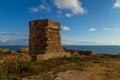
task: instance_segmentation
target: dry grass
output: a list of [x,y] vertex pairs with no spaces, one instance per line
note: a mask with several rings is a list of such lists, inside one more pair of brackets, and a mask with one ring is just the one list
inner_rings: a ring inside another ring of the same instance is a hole
[[[46,60],[47,61],[36,62],[14,61],[15,60],[11,61],[13,60],[7,62],[2,65],[0,65],[0,80],[19,80],[23,77],[38,75],[41,75],[41,80],[52,80],[56,77],[55,74],[60,73],[58,72],[64,71],[62,72],[69,70],[78,70],[83,71],[87,69],[88,67],[92,67],[95,62],[95,64],[98,63],[102,63],[107,60],[110,59],[120,59],[120,55],[114,55],[98,54],[94,54],[96,55],[84,56],[86,55],[78,56],[74,56],[69,58],[63,57],[65,58],[58,58]],[[54,75],[54,76],[52,77],[49,75]],[[47,73],[50,72],[52,73]]]

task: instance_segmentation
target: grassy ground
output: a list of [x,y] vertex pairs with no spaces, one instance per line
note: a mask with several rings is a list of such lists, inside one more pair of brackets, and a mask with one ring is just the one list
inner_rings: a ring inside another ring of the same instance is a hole
[[63,57],[65,58],[60,58],[50,59],[45,61],[37,62],[30,62],[14,61],[15,60],[8,61],[8,62],[1,65],[0,66],[0,80],[20,80],[24,77],[33,76],[39,75],[39,79],[37,80],[53,80],[58,76],[56,75],[60,72],[64,72],[68,70],[75,70],[84,71],[88,69],[88,67],[93,67],[95,63],[96,64],[103,63],[108,60],[113,60],[111,59],[117,60],[119,59],[120,61],[120,56],[119,54],[117,55],[100,54],[99,54],[93,54],[95,55],[85,56],[86,55],[78,56],[74,56],[69,58]]

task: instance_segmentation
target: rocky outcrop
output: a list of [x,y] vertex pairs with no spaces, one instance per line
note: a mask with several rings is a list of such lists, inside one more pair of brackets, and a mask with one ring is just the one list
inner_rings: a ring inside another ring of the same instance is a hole
[[0,64],[3,64],[7,62],[11,62],[18,61],[18,60],[21,61],[31,61],[31,56],[27,54],[21,53],[13,53],[15,54],[10,54],[0,57]]
[[78,50],[66,50],[72,54],[70,55],[90,55],[94,52],[91,51],[88,51]]
[[4,48],[0,49],[0,54],[9,53],[11,51],[7,48]]

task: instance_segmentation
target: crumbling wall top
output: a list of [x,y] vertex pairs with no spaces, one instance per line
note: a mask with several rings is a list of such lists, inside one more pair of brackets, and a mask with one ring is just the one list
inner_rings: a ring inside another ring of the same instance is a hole
[[58,29],[60,30],[60,23],[59,22],[47,19],[43,19],[45,20],[34,20],[30,21],[29,25],[33,27],[43,28],[47,28]]

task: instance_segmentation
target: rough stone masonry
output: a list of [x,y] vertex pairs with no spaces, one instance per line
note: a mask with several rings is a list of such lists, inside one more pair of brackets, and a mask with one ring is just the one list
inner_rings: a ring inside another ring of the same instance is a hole
[[44,54],[46,53],[55,52],[60,53],[58,52],[63,52],[64,50],[61,43],[60,28],[60,23],[58,22],[46,19],[42,20],[34,20],[29,23],[30,30],[29,39],[29,54],[32,55]]

